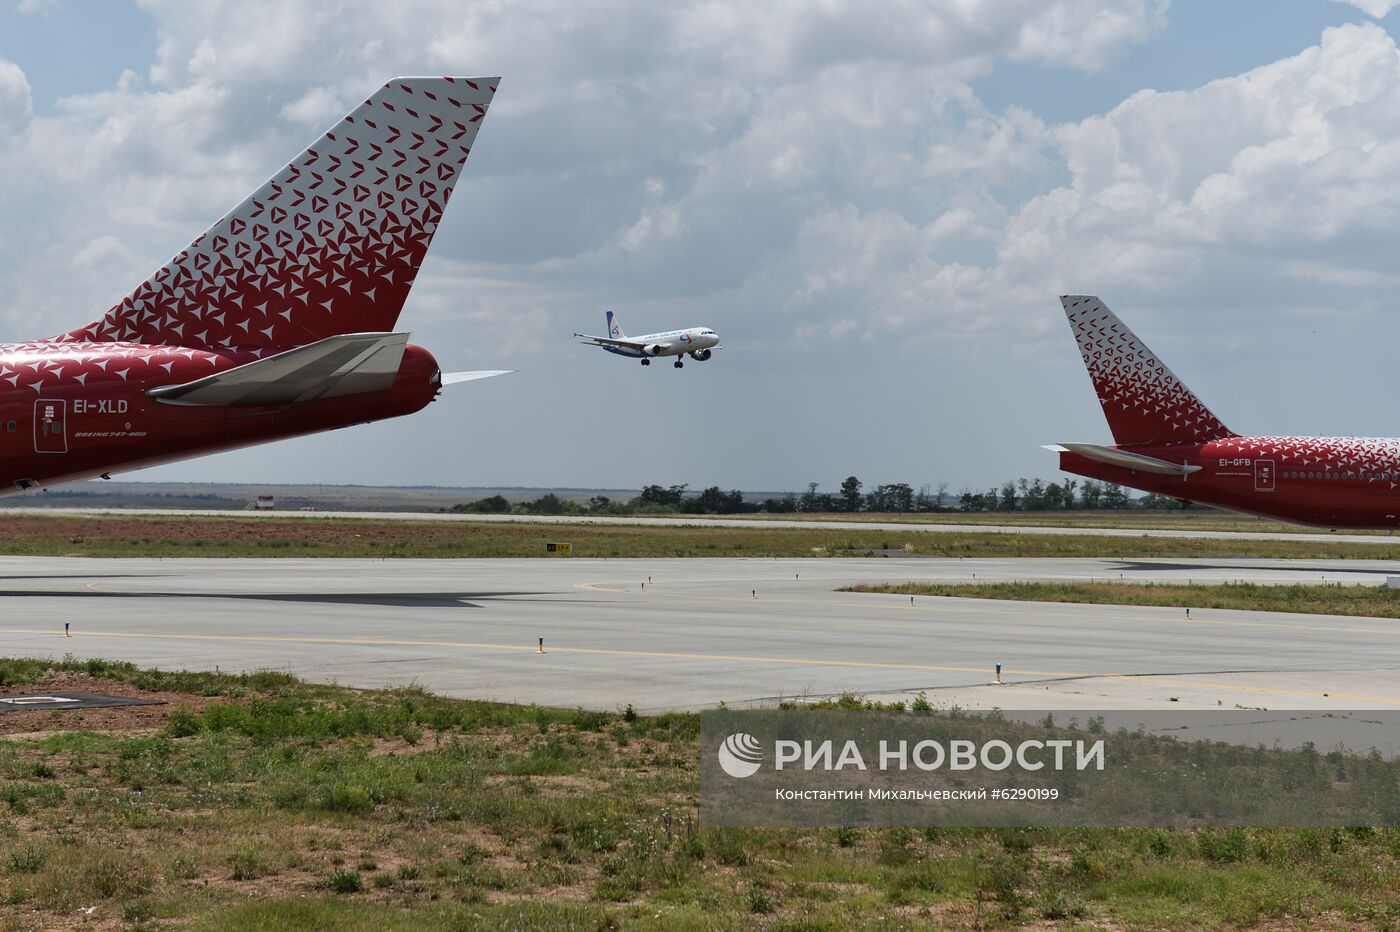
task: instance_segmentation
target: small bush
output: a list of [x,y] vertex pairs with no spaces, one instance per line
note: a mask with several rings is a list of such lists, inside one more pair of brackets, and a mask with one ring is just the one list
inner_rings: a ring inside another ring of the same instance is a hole
[[144,895],[150,891],[153,885],[153,878],[142,863],[134,862],[123,853],[107,851],[88,858],[80,869],[76,889],[89,891],[102,899],[127,898]]
[[1077,848],[1072,851],[1068,865],[1068,873],[1079,880],[1099,881],[1108,875],[1108,868],[1101,856],[1100,852],[1083,848]]
[[731,866],[746,866],[750,861],[749,849],[742,834],[733,830],[716,830],[705,833],[709,836],[705,839],[706,849],[709,856],[719,863]]
[[180,707],[173,710],[167,720],[166,732],[170,737],[177,738],[189,737],[199,733],[199,718],[187,708]]
[[916,853],[909,847],[909,839],[907,829],[891,829],[882,840],[877,857],[877,863],[889,867],[899,867],[909,864],[915,860]]
[[1041,918],[1053,921],[1060,921],[1083,918],[1088,914],[1085,906],[1068,891],[1061,889],[1044,891],[1037,897],[1035,907]]
[[1006,852],[1014,854],[1023,854],[1029,852],[1034,847],[1034,839],[1029,831],[1017,829],[1006,829],[998,832],[1000,843]]
[[354,813],[367,812],[373,808],[373,801],[369,792],[365,787],[355,784],[336,784],[325,789],[319,802],[320,808],[327,811]]
[[1027,864],[1024,858],[1005,855],[985,858],[979,865],[976,881],[979,900],[990,899],[999,904],[1005,917],[1012,920],[1020,913],[1022,902],[1019,888],[1027,877]]
[[1224,832],[1202,832],[1197,839],[1200,853],[1206,860],[1218,863],[1236,863],[1246,859],[1248,853],[1247,839],[1242,829],[1234,828]]
[[1144,840],[1149,853],[1158,858],[1166,858],[1172,851],[1172,840],[1166,833],[1159,831],[1152,831],[1147,834]]
[[47,852],[31,844],[20,850],[12,852],[7,860],[7,867],[10,873],[25,874],[31,874],[36,873],[43,868],[47,860]]
[[254,880],[267,875],[272,872],[257,852],[245,849],[236,852],[228,858],[232,868],[232,879],[236,881]]
[[332,891],[339,894],[349,894],[359,892],[364,888],[359,873],[348,870],[339,870],[327,877],[327,887]]
[[602,730],[609,720],[606,713],[577,709],[572,716],[572,724],[580,730],[594,732]]

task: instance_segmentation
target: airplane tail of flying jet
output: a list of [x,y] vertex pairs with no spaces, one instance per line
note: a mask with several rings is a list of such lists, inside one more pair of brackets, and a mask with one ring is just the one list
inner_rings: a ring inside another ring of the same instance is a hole
[[392,332],[498,84],[499,78],[408,77],[392,79],[96,322],[54,339],[63,342],[124,342],[192,347],[296,347],[347,334]]
[[1145,345],[1098,297],[1082,295],[1061,296],[1062,303],[1117,446],[1194,444],[1235,436]]
[[610,338],[615,340],[626,339],[620,323],[620,319],[613,310],[605,310],[605,317],[607,332]]

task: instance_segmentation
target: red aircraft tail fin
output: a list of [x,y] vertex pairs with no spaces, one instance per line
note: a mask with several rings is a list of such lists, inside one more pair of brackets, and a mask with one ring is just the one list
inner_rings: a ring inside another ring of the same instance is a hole
[[1073,295],[1060,298],[1116,443],[1121,446],[1140,444],[1164,445],[1201,443],[1235,435],[1095,296]]
[[396,78],[382,87],[97,322],[55,339],[62,341],[123,342],[192,346],[288,347],[308,344],[337,334],[392,331],[498,84],[498,78]]

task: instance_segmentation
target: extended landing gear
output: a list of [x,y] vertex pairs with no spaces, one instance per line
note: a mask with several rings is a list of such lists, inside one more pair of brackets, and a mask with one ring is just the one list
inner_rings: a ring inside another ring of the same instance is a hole
[[647,358],[643,358],[641,361],[641,365],[645,366],[649,366],[651,364],[651,360]]
[[679,369],[683,367],[683,362],[678,358],[674,364],[675,368]]

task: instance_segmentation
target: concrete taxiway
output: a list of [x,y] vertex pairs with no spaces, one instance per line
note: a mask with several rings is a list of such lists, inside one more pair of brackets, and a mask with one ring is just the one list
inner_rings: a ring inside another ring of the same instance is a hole
[[[851,692],[908,699],[922,690],[934,704],[982,708],[1400,708],[1400,620],[1192,609],[1077,605],[908,597],[835,592],[848,583],[910,580],[1116,579],[1160,581],[1353,582],[1379,584],[1400,566],[1367,561],[1191,560],[726,559],[658,560],[325,560],[0,558],[0,655],[101,657],[166,668],[288,671],[314,680],[369,687],[415,684],[452,696],[594,708],[682,709]],[[1004,686],[991,684],[1000,662]]]

